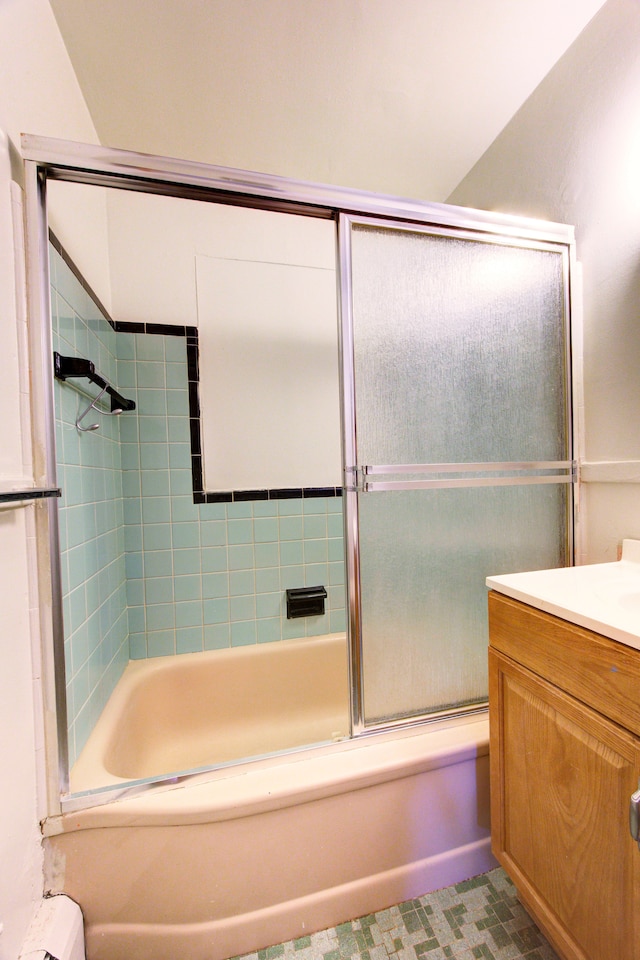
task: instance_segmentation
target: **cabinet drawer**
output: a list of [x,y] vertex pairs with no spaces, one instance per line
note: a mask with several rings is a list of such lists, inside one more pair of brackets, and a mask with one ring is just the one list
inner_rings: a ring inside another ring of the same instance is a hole
[[489,593],[490,643],[492,647],[521,664],[635,734],[640,736],[640,651],[617,642],[494,592]]

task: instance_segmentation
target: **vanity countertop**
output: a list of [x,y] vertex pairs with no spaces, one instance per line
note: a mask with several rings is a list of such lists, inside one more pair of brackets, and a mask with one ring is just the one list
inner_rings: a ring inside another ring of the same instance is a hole
[[624,540],[621,561],[487,577],[486,583],[489,588],[517,600],[640,650],[640,540]]

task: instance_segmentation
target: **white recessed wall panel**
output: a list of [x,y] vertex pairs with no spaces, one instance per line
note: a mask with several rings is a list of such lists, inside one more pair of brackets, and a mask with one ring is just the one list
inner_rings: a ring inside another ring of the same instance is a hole
[[205,487],[208,491],[341,485],[337,329],[335,271],[295,264],[197,257],[198,322],[200,341],[200,390]]

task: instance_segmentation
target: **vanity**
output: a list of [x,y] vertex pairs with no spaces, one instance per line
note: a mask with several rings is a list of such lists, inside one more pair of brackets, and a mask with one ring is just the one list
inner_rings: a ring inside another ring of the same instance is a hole
[[631,831],[638,837],[640,757],[640,541],[625,540],[620,562],[488,577],[490,638],[489,667],[492,848],[495,856],[511,877],[523,903],[563,960],[638,960],[640,956],[640,851]]

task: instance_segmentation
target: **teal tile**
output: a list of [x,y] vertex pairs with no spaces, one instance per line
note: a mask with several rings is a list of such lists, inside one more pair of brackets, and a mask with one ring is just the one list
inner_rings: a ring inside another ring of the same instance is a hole
[[176,651],[178,654],[199,652],[204,649],[203,632],[203,628],[201,624],[200,626],[180,627],[176,627]]
[[164,550],[162,551],[146,551],[144,555],[144,573],[145,577],[156,577],[171,576],[173,573],[173,555],[171,550]]
[[129,638],[129,655],[132,660],[139,659],[147,659],[147,643],[146,632],[136,634],[130,633]]
[[162,416],[166,415],[168,411],[167,396],[168,391],[157,389],[137,388],[137,408],[139,416]]
[[171,468],[186,469],[191,469],[191,448],[189,442],[171,442],[168,447],[169,453],[169,465]]
[[256,567],[277,567],[280,562],[277,543],[256,543],[254,550]]
[[124,501],[124,523],[139,523],[142,519],[142,502],[139,498],[127,497]]
[[185,362],[167,362],[166,367],[166,386],[170,389],[180,389],[184,390],[187,386],[187,366]]
[[149,388],[164,389],[166,385],[165,370],[164,362],[146,362],[137,362],[137,384],[139,388]]
[[180,496],[192,493],[193,489],[193,482],[191,469],[180,469],[172,468],[170,472],[170,487],[172,495]]
[[171,517],[172,502],[170,497],[145,497],[142,503],[142,516],[145,523],[153,524],[154,523],[167,523]]
[[166,418],[168,438],[169,442],[175,442],[180,443],[185,442],[189,442],[189,424],[188,417],[184,416],[169,416]]
[[229,575],[225,572],[223,573],[203,573],[202,580],[202,595],[203,599],[212,599],[222,597],[227,597],[229,594]]
[[172,540],[174,548],[196,548],[200,546],[200,524],[196,522],[185,522],[183,523],[174,523],[172,526]]
[[311,563],[305,565],[305,586],[327,585],[329,581],[329,565],[326,563]]
[[174,549],[173,553],[174,563],[174,571],[175,575],[190,574],[201,573],[200,549],[188,548],[186,549]]
[[149,657],[169,656],[175,654],[175,630],[160,630],[147,632],[147,648]]
[[203,619],[203,610],[201,601],[189,600],[191,601],[180,601],[175,603],[175,621],[176,627],[192,627],[198,624],[202,625]]
[[329,537],[342,538],[344,534],[343,516],[341,512],[337,514],[332,514],[327,516],[327,531]]
[[154,631],[172,629],[175,625],[175,605],[171,602],[156,604],[146,604],[146,624],[148,633]]
[[318,516],[305,516],[303,522],[303,535],[305,539],[314,539],[325,538],[327,535],[327,519],[325,514]]
[[169,499],[171,512],[171,520],[174,522],[193,522],[199,520],[199,515],[197,507],[193,502],[192,496],[174,496]]
[[226,521],[227,517],[226,508],[226,503],[205,503],[198,506],[201,522],[206,521],[221,520]]
[[258,619],[256,622],[256,637],[258,643],[273,642],[281,639],[281,622],[279,617],[268,619]]
[[306,636],[310,637],[315,636],[322,636],[330,632],[330,620],[328,612],[322,616],[310,617],[306,618]]
[[303,502],[301,498],[293,498],[289,499],[282,499],[277,501],[278,505],[278,515],[281,517],[290,517],[301,516],[303,507],[302,506]]
[[255,577],[253,571],[232,571],[229,576],[229,596],[255,595]]
[[123,362],[126,366],[127,361],[131,361],[135,360],[136,352],[136,346],[135,335],[125,332],[119,331],[116,338],[116,344],[118,360]]
[[282,566],[280,571],[281,587],[283,591],[288,588],[301,587],[305,585],[304,580],[304,566]]
[[[144,496],[167,496],[171,493],[170,486],[170,477],[169,470],[145,470],[140,471],[139,478],[139,491]],[[125,496],[128,495],[123,484],[123,491]]]
[[229,570],[249,569],[254,567],[254,550],[253,545],[229,545],[228,550]]
[[253,542],[253,520],[248,520],[230,519],[227,525],[228,528],[227,532],[229,544],[247,544]]
[[176,601],[193,600],[202,600],[202,578],[198,575],[175,576],[173,583],[174,587],[174,593]]
[[345,556],[344,547],[344,541],[340,538],[328,540],[328,561],[339,561],[340,563],[344,563]]
[[204,600],[203,605],[204,623],[207,624],[225,623],[229,621],[229,600],[226,598],[214,598],[216,599]]
[[163,416],[158,416],[148,415],[139,417],[139,435],[141,443],[166,443],[168,439],[167,417]]
[[269,500],[258,500],[253,502],[253,514],[255,518],[269,518],[277,516],[277,501]]
[[166,391],[166,408],[168,416],[173,417],[179,417],[188,418],[189,414],[189,408],[188,393],[186,389],[170,389]]
[[165,357],[164,344],[165,346],[165,337],[161,335],[149,334],[136,334],[136,341],[135,345],[136,357],[137,361],[164,361]]
[[130,579],[135,579],[143,577],[143,568],[142,553],[137,552],[135,553],[126,554],[125,562],[126,576]]
[[126,592],[127,602],[129,606],[133,606],[142,605],[144,602],[144,587],[145,581],[142,579],[131,580],[127,578],[126,585]]
[[242,622],[235,622],[231,624],[231,646],[241,646],[253,644],[257,643],[256,624],[254,620]]
[[302,538],[303,532],[303,526],[302,517],[281,517],[279,521],[279,536],[280,540],[298,540]]
[[150,604],[172,603],[174,598],[174,579],[171,577],[146,577],[144,581],[145,593],[145,603]]
[[279,568],[268,568],[256,569],[255,574],[255,588],[257,594],[274,592],[279,590],[280,586],[280,581]]
[[304,553],[303,542],[299,540],[283,542],[279,543],[279,561],[281,565],[285,565],[302,564],[304,559]]
[[124,532],[125,549],[129,552],[137,552],[141,551],[143,546],[142,527],[140,524],[128,524]]
[[167,550],[172,548],[172,524],[168,523],[145,523],[143,527],[143,535],[144,549],[150,551]]
[[344,583],[344,562],[331,562],[329,565],[329,583],[334,584],[340,584]]
[[304,562],[313,564],[326,562],[328,558],[327,542],[326,539],[320,539],[316,540],[304,540]]
[[256,596],[256,618],[272,618],[279,617],[281,613],[283,605],[282,595],[278,592],[261,594]]
[[[122,416],[118,418],[118,423],[120,435],[120,440],[122,444],[137,444],[139,441],[139,417],[135,415],[129,416]],[[136,402],[137,404],[137,397],[131,397]]]
[[[256,615],[256,602],[254,596],[242,596],[238,597],[231,597],[229,601],[229,610],[230,616],[229,618],[231,622],[238,621],[254,620]],[[233,633],[232,635],[232,644],[233,642]]]
[[142,470],[161,470],[168,469],[169,464],[168,447],[167,443],[142,443],[140,450],[140,462]]
[[204,629],[204,646],[206,650],[223,649],[230,647],[231,640],[230,635],[230,625],[226,622],[218,623],[205,624]]
[[131,633],[136,634],[144,633],[146,627],[145,616],[145,606],[138,606],[136,607],[129,607],[128,613],[129,621],[129,629]]
[[[166,336],[164,339],[165,355],[166,363],[181,362],[186,365],[186,339],[185,337],[175,336]],[[186,374],[186,366],[185,367]]]
[[238,501],[238,502],[227,503],[227,516],[229,520],[246,519],[250,519],[252,516],[252,501]]
[[227,547],[204,547],[201,552],[202,573],[210,573],[226,571],[228,567]]
[[219,520],[201,521],[200,525],[201,529],[201,542],[203,547],[210,546],[221,546],[227,543],[227,523]]
[[254,520],[254,537],[256,543],[265,542],[276,542],[278,539],[278,521],[274,518],[258,518]]
[[327,498],[321,497],[311,497],[303,499],[303,515],[321,514],[325,515],[327,511]]
[[342,514],[343,508],[342,496],[339,497],[327,498],[327,513],[337,513]]

